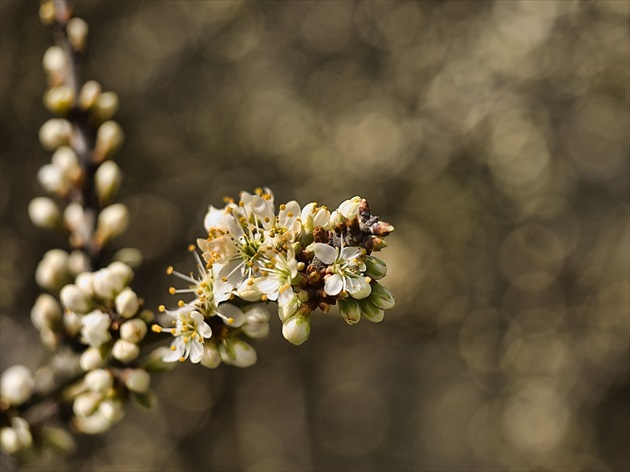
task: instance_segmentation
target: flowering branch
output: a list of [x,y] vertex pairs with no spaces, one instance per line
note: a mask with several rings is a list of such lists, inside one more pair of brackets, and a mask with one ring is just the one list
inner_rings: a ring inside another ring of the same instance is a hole
[[130,286],[134,276],[131,265],[119,260],[104,264],[104,248],[127,228],[128,212],[124,204],[112,202],[123,176],[112,157],[123,141],[121,127],[112,120],[119,100],[95,81],[81,82],[79,67],[87,41],[87,23],[74,16],[66,0],[47,0],[41,3],[40,18],[53,29],[57,43],[46,51],[43,64],[49,80],[43,103],[57,116],[44,123],[39,133],[43,147],[54,152],[50,162],[40,169],[37,179],[50,196],[35,198],[28,207],[32,222],[39,227],[66,232],[71,252],[60,249],[48,250],[37,268],[36,281],[46,292],[37,297],[30,316],[43,344],[52,351],[49,363],[32,375],[24,366],[9,367],[0,378],[0,444],[2,451],[25,459],[49,446],[68,451],[73,447],[72,433],[100,434],[124,416],[124,406],[132,399],[146,407],[154,403],[150,374],[167,371],[183,360],[215,369],[222,363],[244,368],[256,364],[257,354],[251,343],[269,334],[269,303],[276,302],[284,338],[298,346],[309,338],[313,315],[337,305],[343,321],[352,326],[363,318],[380,323],[386,310],[395,306],[392,294],[379,282],[386,274],[386,264],[373,254],[386,246],[385,239],[395,228],[373,215],[367,201],[357,196],[340,204],[334,212],[313,202],[301,207],[295,200],[276,206],[273,192],[267,188],[241,193],[238,201],[227,198],[222,208],[210,206],[203,222],[206,234],[188,247],[196,262],[197,273],[184,274],[168,266],[167,273],[181,279],[183,287],[170,287],[170,294],[180,296],[172,309],[160,305],[157,318]]

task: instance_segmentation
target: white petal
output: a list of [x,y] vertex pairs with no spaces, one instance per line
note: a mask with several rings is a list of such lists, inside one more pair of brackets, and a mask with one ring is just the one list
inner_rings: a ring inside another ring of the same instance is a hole
[[205,322],[202,323],[202,324],[198,326],[198,331],[200,335],[204,338],[210,338],[212,335],[212,331],[209,325]]
[[354,277],[347,277],[345,278],[347,286],[347,289],[351,296],[356,299],[361,299],[365,298],[370,295],[371,291],[371,285],[362,277],[356,276]]
[[351,260],[363,254],[361,248],[357,247],[352,247],[348,246],[350,247],[346,247],[341,251],[341,255],[340,258],[344,260]]
[[324,287],[326,294],[332,296],[336,296],[342,291],[343,287],[343,282],[341,277],[337,274],[334,274],[328,278],[325,283],[325,287]]
[[223,229],[227,227],[226,218],[226,213],[223,209],[218,209],[212,206],[210,206],[209,210],[204,219],[204,228],[208,231],[212,228],[219,228]]
[[234,327],[240,327],[246,320],[245,316],[241,309],[231,304],[226,303],[219,306],[217,310],[220,314],[227,318],[230,318],[234,321],[228,325]]
[[313,243],[313,250],[315,255],[321,262],[327,265],[334,263],[337,258],[337,249],[333,247],[323,243]]
[[[181,337],[176,337],[171,344],[171,351],[164,355],[163,360],[165,362],[174,362],[179,361],[183,354],[185,349],[185,344]],[[175,347],[175,349],[172,348]]]
[[203,344],[196,339],[192,339],[190,342],[190,361],[193,363],[199,363],[203,356],[204,351]]

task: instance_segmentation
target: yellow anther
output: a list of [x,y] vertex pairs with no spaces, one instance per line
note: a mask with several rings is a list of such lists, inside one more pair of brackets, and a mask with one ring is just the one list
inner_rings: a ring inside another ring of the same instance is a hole
[[259,196],[263,194],[263,189],[259,187],[258,187],[254,189],[254,193]]
[[164,330],[163,329],[161,326],[153,324],[151,328],[153,332],[160,333]]
[[270,222],[270,218],[269,217],[265,217],[264,220],[267,224],[268,223]]
[[287,216],[291,218],[292,217],[294,216],[293,212],[289,212],[288,211]]
[[240,200],[238,204],[239,206],[240,207],[244,207],[244,203],[241,199],[241,202]]
[[173,345],[169,347],[171,348],[170,349],[173,351],[177,350],[175,349],[177,348]]
[[283,211],[286,210],[286,205],[284,204],[282,204],[279,206],[279,210]]
[[183,342],[187,344],[188,342],[189,344],[190,339],[188,337],[184,337],[183,340]]
[[221,281],[225,283],[226,282],[228,281],[228,278],[225,276],[224,275],[221,279]]
[[365,280],[368,284],[371,283],[372,279],[368,276],[367,277],[366,275]]
[[180,308],[185,306],[185,304],[183,300],[179,300],[178,303],[178,305]]
[[166,274],[169,275],[171,275],[172,274],[174,270],[173,266],[168,266],[166,270]]
[[254,280],[253,279],[249,279],[247,282],[248,287],[249,286],[252,286],[254,284]]
[[194,244],[190,244],[188,247],[188,251],[191,252],[195,251],[195,247],[196,248]]
[[228,317],[230,318],[227,318],[227,322],[230,324],[231,324],[235,321],[234,320],[232,317]]
[[261,197],[266,200],[267,200],[267,201],[271,199],[271,195],[267,194],[263,194]]
[[185,357],[180,357],[179,360],[179,362],[184,362],[185,361]]
[[263,294],[261,297],[262,302],[263,301],[267,301],[268,299],[267,295]]
[[175,287],[169,287],[169,289],[168,290],[171,295],[173,295],[177,292],[176,291]]
[[175,328],[171,328],[170,331],[171,334],[174,335],[176,334],[176,330]]
[[166,307],[163,305],[159,305],[158,307],[158,311],[160,312],[164,312],[166,311]]

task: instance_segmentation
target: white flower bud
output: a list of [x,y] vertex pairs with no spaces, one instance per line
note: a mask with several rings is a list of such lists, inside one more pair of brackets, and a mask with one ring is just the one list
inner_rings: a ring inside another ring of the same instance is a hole
[[101,353],[99,349],[95,347],[90,347],[85,351],[83,352],[80,358],[80,364],[81,368],[85,371],[89,371],[102,366],[105,361],[101,355]]
[[285,305],[278,305],[278,315],[281,321],[283,322],[287,320],[296,313],[299,308],[302,304],[302,302],[299,297],[295,292],[290,299],[290,301]]
[[68,22],[66,26],[66,30],[69,41],[72,47],[76,51],[83,51],[85,48],[87,38],[88,30],[88,25],[86,21],[82,19],[77,17],[72,17]]
[[82,433],[87,434],[101,434],[108,430],[111,426],[111,422],[109,422],[103,415],[96,413],[90,416],[86,417],[76,417],[72,420],[75,428]]
[[80,167],[79,160],[75,152],[70,147],[62,146],[57,149],[53,154],[51,160],[52,164],[63,172],[66,177],[70,179],[74,179],[80,171]]
[[293,344],[296,345],[301,345],[308,339],[311,329],[311,325],[310,316],[306,317],[298,313],[283,323],[282,331],[283,337]]
[[113,255],[113,259],[118,262],[126,264],[130,269],[139,267],[142,263],[143,258],[142,253],[139,249],[135,248],[123,248],[118,251]]
[[98,96],[93,108],[93,112],[96,118],[100,121],[104,121],[109,120],[115,115],[118,110],[119,102],[117,94],[113,92],[105,92]]
[[59,118],[53,118],[45,122],[40,129],[39,134],[39,138],[42,145],[46,150],[53,150],[63,145],[68,145],[72,131],[72,128],[70,124],[67,120]]
[[256,284],[250,285],[246,281],[238,287],[237,292],[238,297],[246,301],[251,302],[259,302],[262,296],[262,292],[261,292]]
[[73,403],[73,410],[74,414],[78,417],[87,417],[92,415],[96,410],[98,406],[102,399],[102,395],[100,392],[90,391],[79,394],[75,399]]
[[0,378],[0,395],[12,405],[18,405],[29,399],[34,389],[34,381],[30,372],[25,366],[19,365],[14,365],[3,372]]
[[70,182],[69,180],[62,170],[53,164],[47,164],[40,168],[37,175],[37,180],[44,190],[54,194],[63,196],[70,190]]
[[139,318],[135,318],[125,322],[121,325],[119,330],[121,339],[134,343],[139,343],[143,339],[147,332],[147,327],[146,322]]
[[67,267],[68,254],[64,251],[60,249],[53,249],[45,253],[36,270],[35,277],[37,282],[42,288],[53,291],[60,289],[66,282],[69,278]]
[[101,298],[107,300],[113,300],[118,293],[120,293],[126,284],[124,277],[118,272],[109,267],[101,269],[94,273],[93,278],[93,284],[95,293]]
[[116,261],[109,264],[107,268],[109,270],[120,278],[122,285],[128,285],[133,279],[134,274],[132,268],[124,262]]
[[150,387],[151,378],[148,372],[143,369],[131,369],[126,372],[125,382],[125,386],[131,391],[137,393],[144,393],[148,391]]
[[102,88],[100,83],[94,80],[90,80],[85,83],[82,87],[79,93],[78,102],[81,109],[86,110],[91,108],[96,102],[102,91]]
[[62,317],[62,313],[61,308],[57,300],[52,296],[48,294],[41,294],[37,299],[30,313],[32,323],[39,331],[45,328],[50,329],[60,324]]
[[47,1],[41,3],[39,11],[40,22],[41,21],[43,25],[48,26],[52,25],[55,20],[55,9],[52,1]]
[[63,323],[65,330],[68,334],[72,336],[76,336],[80,331],[83,326],[83,324],[81,316],[72,311],[67,311],[63,313]]
[[82,323],[81,334],[83,342],[91,346],[98,347],[110,340],[111,336],[109,330],[111,323],[110,315],[99,310],[95,310],[81,318]]
[[44,106],[51,112],[60,115],[65,114],[72,106],[75,98],[73,89],[66,85],[58,85],[47,90],[43,97]]
[[54,229],[60,226],[61,218],[61,214],[59,209],[55,202],[49,198],[45,197],[37,197],[30,201],[28,209],[29,217],[35,226],[45,229]]
[[351,199],[345,201],[340,204],[337,210],[337,212],[343,216],[345,220],[352,221],[358,217],[360,202],[361,204],[361,197],[356,196]]
[[94,274],[90,272],[85,272],[78,274],[76,278],[75,283],[84,293],[91,297],[95,295],[94,288]]
[[66,74],[68,66],[68,59],[66,54],[60,46],[51,46],[45,51],[43,58],[43,67],[46,73],[58,76],[63,76]]
[[392,293],[387,289],[381,285],[377,283],[372,285],[372,292],[368,300],[382,310],[390,309],[395,306],[395,299]]
[[32,437],[29,424],[24,418],[18,417],[13,417],[10,422],[10,427],[6,427],[0,430],[0,445],[3,451],[7,453],[12,454],[19,452],[21,450],[28,448],[32,445]]
[[115,304],[116,310],[122,317],[126,318],[130,318],[134,316],[137,312],[139,308],[139,301],[137,296],[134,291],[127,287],[118,294],[115,299]]
[[214,369],[218,367],[221,363],[221,354],[218,348],[214,343],[210,342],[206,342],[204,346],[204,352],[203,356],[201,360],[201,364],[208,368]]
[[84,382],[86,387],[90,390],[96,392],[105,392],[112,388],[113,384],[113,378],[111,374],[108,370],[102,369],[96,369],[87,373],[84,378]]
[[[69,254],[67,264],[68,270],[73,274],[78,275],[76,274],[86,273],[90,267],[90,263],[89,258],[83,251],[75,250]],[[91,290],[86,291],[86,293],[90,294]]]
[[61,289],[60,296],[61,301],[64,307],[69,310],[81,314],[88,313],[92,308],[92,302],[88,295],[77,286],[73,284],[68,284]]
[[123,132],[119,124],[111,120],[105,122],[98,128],[97,132],[95,148],[100,156],[100,160],[103,160],[120,148],[124,140]]
[[115,162],[110,160],[102,163],[98,168],[95,174],[95,183],[97,195],[101,200],[106,202],[110,201],[119,189],[122,178],[122,173],[119,167]]
[[63,217],[66,227],[72,232],[78,234],[80,237],[85,238],[85,236],[89,231],[87,227],[89,223],[86,217],[83,207],[78,202],[72,202],[65,207]]
[[126,229],[128,225],[129,215],[127,207],[123,204],[117,203],[104,208],[98,217],[97,226],[97,234],[101,241],[105,242],[123,233]]
[[268,310],[262,305],[254,305],[245,311],[246,320],[245,324],[241,328],[244,333],[251,338],[256,339],[265,338],[268,334],[270,329],[269,324],[269,320],[270,316]]
[[257,355],[254,348],[242,340],[233,338],[228,338],[220,347],[221,358],[224,363],[239,367],[248,367],[255,364],[257,360]]
[[111,424],[120,421],[124,416],[124,411],[122,402],[115,400],[108,399],[101,402],[98,409],[98,414],[104,418]]
[[19,442],[17,433],[13,428],[5,427],[0,430],[0,444],[2,451],[8,454],[15,454],[20,450],[21,446]]
[[137,358],[139,354],[139,349],[137,345],[128,341],[122,339],[118,339],[114,344],[112,351],[112,356],[123,363],[127,363]]
[[345,322],[350,325],[353,325],[359,322],[361,318],[361,313],[362,311],[358,301],[351,298],[346,298],[348,299],[338,301],[338,305],[340,313]]
[[59,340],[55,332],[47,328],[43,328],[39,331],[40,339],[42,345],[52,350],[56,348],[59,344]]

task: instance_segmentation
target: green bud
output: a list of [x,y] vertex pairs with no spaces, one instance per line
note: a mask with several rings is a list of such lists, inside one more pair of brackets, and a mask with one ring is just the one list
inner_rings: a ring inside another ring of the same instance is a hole
[[386,275],[387,271],[387,267],[384,261],[374,256],[370,255],[371,256],[366,256],[364,262],[366,266],[366,273],[364,274],[375,280],[381,279]]
[[353,325],[359,322],[361,318],[361,309],[358,301],[352,298],[346,298],[348,299],[338,301],[338,305],[340,313],[346,323],[350,325]]
[[369,300],[373,303],[379,308],[383,310],[390,309],[395,306],[395,299],[391,292],[383,286],[375,282],[372,286],[372,291]]
[[360,306],[362,314],[366,317],[369,321],[377,323],[382,321],[384,317],[384,311],[377,306],[369,299],[363,299],[358,302]]

